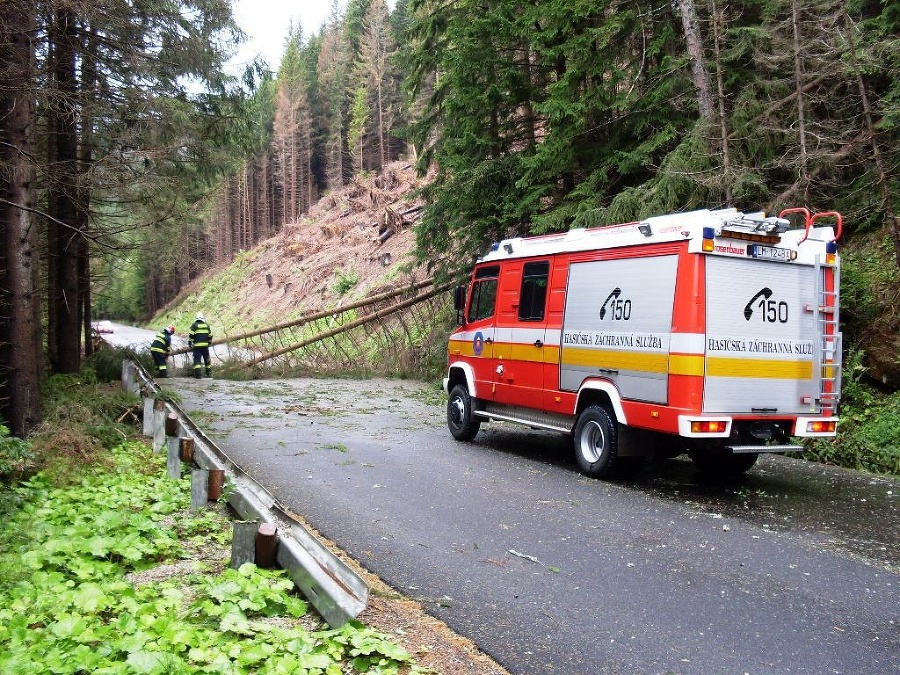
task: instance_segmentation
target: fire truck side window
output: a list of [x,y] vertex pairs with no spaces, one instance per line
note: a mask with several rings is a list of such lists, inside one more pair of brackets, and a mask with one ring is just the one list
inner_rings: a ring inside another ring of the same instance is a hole
[[499,266],[491,266],[477,270],[473,286],[468,318],[469,322],[479,321],[493,315],[496,302],[498,284]]
[[549,270],[549,261],[544,261],[527,263],[524,265],[518,317],[520,321],[542,321],[545,315],[546,299]]

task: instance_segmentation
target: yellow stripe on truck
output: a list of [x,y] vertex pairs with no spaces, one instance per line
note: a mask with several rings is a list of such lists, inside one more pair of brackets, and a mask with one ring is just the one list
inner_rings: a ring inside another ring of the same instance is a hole
[[705,364],[704,357],[699,355],[690,355],[672,354],[669,358],[669,374],[673,375],[694,376],[698,376],[702,377],[705,373]]
[[614,370],[625,370],[665,374],[668,369],[668,353],[646,353],[589,349],[582,349],[566,347],[563,353],[562,366],[568,366],[606,368]]
[[[556,364],[559,362],[559,346],[549,345],[539,348],[531,344],[495,343],[492,346],[492,358],[515,360],[514,361]],[[450,340],[448,344],[448,350],[450,354],[461,356],[476,357],[472,341],[456,340]]]
[[[561,366],[589,367],[688,376],[732,377],[737,378],[811,380],[813,375],[812,361],[800,361],[715,357],[705,358],[699,355],[627,352],[567,347],[563,352],[564,356]],[[535,348],[533,344],[518,344],[502,343],[493,345],[495,358],[526,362],[555,364],[559,362],[560,348],[556,346],[546,346],[542,349]],[[471,341],[453,340],[448,347],[451,354],[470,357],[475,356]]]
[[767,378],[778,379],[811,380],[813,373],[813,365],[811,361],[797,361],[762,359],[710,357],[707,361],[707,376],[714,377],[753,378],[762,379]]
[[471,340],[450,340],[448,344],[448,352],[453,355],[470,356],[474,355],[473,345]]
[[558,364],[559,356],[559,348],[555,346],[545,346],[541,348],[536,347],[532,344],[510,343],[495,343],[494,348],[494,357],[501,359],[507,359],[524,362],[547,363]]

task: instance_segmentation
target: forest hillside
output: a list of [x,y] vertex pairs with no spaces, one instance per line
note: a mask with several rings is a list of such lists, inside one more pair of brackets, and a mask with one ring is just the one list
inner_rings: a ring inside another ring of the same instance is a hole
[[[289,321],[306,313],[327,309],[429,277],[428,266],[416,257],[416,226],[424,207],[421,193],[430,183],[431,175],[421,178],[409,162],[395,160],[380,173],[363,174],[313,204],[296,223],[283,225],[279,233],[240,253],[232,263],[212,269],[191,282],[149,321],[151,326],[174,323],[180,333],[186,332],[197,311],[204,311],[218,336],[232,335]],[[847,375],[892,391],[900,384],[900,343],[900,289],[896,288],[892,246],[877,232],[852,233],[842,241],[843,272],[841,312]]]
[[278,233],[239,255],[231,264],[214,269],[191,282],[176,298],[152,318],[151,326],[174,322],[179,333],[186,333],[197,311],[204,312],[217,336],[231,335],[288,321],[305,313],[335,307],[406,283],[425,279],[428,271],[414,259],[415,236],[414,224],[422,208],[421,199],[415,194],[425,180],[417,177],[414,167],[399,160],[390,164],[380,173],[361,175],[318,201],[295,223],[285,224]]

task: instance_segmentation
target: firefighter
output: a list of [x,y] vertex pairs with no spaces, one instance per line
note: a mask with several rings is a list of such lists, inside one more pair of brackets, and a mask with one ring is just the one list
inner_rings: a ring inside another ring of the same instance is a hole
[[202,313],[197,312],[194,323],[190,327],[188,344],[193,354],[193,361],[194,377],[199,380],[202,376],[202,371],[205,365],[205,373],[207,377],[211,377],[211,370],[209,348],[212,338],[211,330]]
[[151,354],[155,363],[157,376],[161,378],[168,378],[167,359],[171,350],[171,336],[175,333],[175,329],[174,325],[169,325],[161,330],[155,337],[150,348]]

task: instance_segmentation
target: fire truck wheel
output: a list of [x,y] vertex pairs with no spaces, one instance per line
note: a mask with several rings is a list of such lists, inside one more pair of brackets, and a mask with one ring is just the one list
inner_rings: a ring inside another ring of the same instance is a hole
[[593,405],[584,410],[579,417],[575,429],[573,438],[577,462],[582,472],[590,476],[600,478],[611,477],[617,462],[617,436],[616,425],[612,415],[605,407]]
[[691,452],[690,456],[697,469],[702,473],[714,476],[736,476],[744,473],[754,466],[758,458],[758,453],[727,454],[723,452]]
[[451,390],[447,406],[447,416],[448,428],[455,439],[462,441],[471,441],[477,434],[480,428],[481,420],[473,415],[473,402],[465,385],[457,384]]

